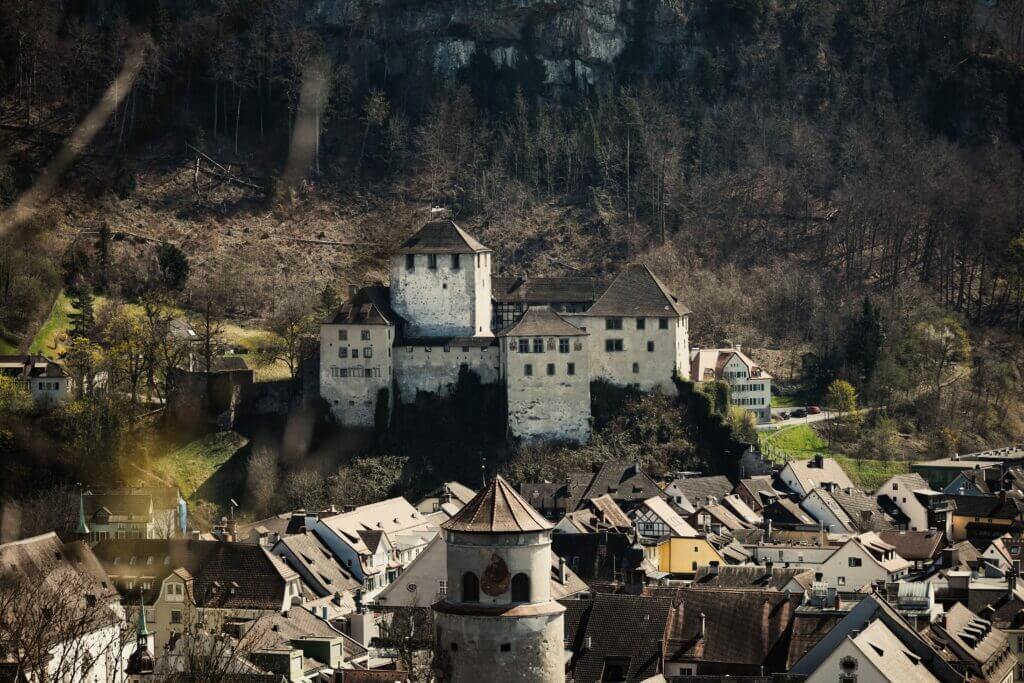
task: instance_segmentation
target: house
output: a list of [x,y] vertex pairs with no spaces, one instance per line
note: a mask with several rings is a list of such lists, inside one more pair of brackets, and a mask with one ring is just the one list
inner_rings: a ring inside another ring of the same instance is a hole
[[1002,495],[992,496],[970,495],[961,496],[956,495],[947,497],[953,508],[951,522],[950,540],[954,541],[971,540],[977,547],[986,547],[989,542],[1009,531],[1019,529],[1021,525],[1021,515],[1024,508],[1024,500],[1012,496]]
[[883,542],[893,546],[897,555],[914,563],[918,567],[929,564],[937,558],[946,544],[945,535],[940,531],[929,530],[925,531],[887,530],[878,532],[878,536]]
[[41,355],[0,355],[0,375],[11,377],[22,383],[31,394],[36,403],[42,405],[55,405],[71,398],[71,379],[61,365]]
[[730,532],[753,527],[753,523],[749,523],[736,516],[727,506],[720,504],[707,504],[700,507],[691,517],[696,527],[706,532],[711,531],[719,534],[723,530]]
[[[362,583],[368,600],[397,577],[403,567],[413,560],[437,533],[439,523],[447,517],[441,513],[425,516],[403,498],[397,497],[363,506],[343,513],[307,520],[307,526],[331,552],[345,570]],[[408,548],[399,551],[400,536],[411,543]],[[406,556],[400,557],[400,551]]]
[[565,515],[554,528],[553,533],[589,533],[603,531],[622,533],[628,533],[634,530],[633,522],[608,494],[584,501],[579,509]]
[[170,508],[157,509],[154,503],[154,496],[149,493],[99,493],[85,492],[82,496],[82,510],[84,514],[84,521],[89,531],[88,540],[144,538],[171,538],[179,535],[179,510],[177,505]]
[[162,651],[173,635],[183,632],[188,624],[203,623],[210,627],[220,624],[251,621],[291,607],[293,599],[302,601],[304,593],[301,576],[276,557],[258,545],[199,540],[173,539],[107,539],[99,542],[93,550],[126,604],[137,604],[140,591],[151,622],[150,630],[156,634],[156,650]]
[[869,623],[863,631],[849,635],[815,670],[807,679],[808,683],[821,683],[846,680],[855,675],[857,680],[900,681],[923,683],[936,683],[940,680],[932,674],[921,658],[903,644],[895,634],[880,619]]
[[754,477],[741,479],[732,492],[747,504],[754,512],[759,512],[765,507],[781,497],[781,493],[774,488],[771,475],[763,475]]
[[680,508],[687,513],[692,513],[705,504],[719,502],[732,492],[734,488],[733,484],[724,475],[681,478],[675,479],[665,488],[664,492]]
[[429,514],[443,510],[448,511],[452,514],[462,507],[472,499],[476,492],[472,489],[455,480],[443,484],[429,493],[415,504],[416,509],[423,514]]
[[642,537],[654,540],[667,536],[686,537],[694,537],[698,535],[697,531],[674,510],[664,498],[656,496],[645,500],[638,505],[631,514],[637,533]]
[[801,499],[807,496],[814,488],[827,485],[833,485],[838,489],[854,488],[853,483],[837,461],[818,454],[807,460],[790,460],[778,474],[779,481],[787,487]]
[[880,531],[894,529],[894,524],[881,508],[876,499],[857,489],[839,489],[831,486],[814,488],[801,502],[800,506],[827,530],[842,533],[857,533],[867,531]]
[[621,587],[640,587],[652,573],[658,573],[657,558],[657,548],[637,543],[630,534],[601,532],[600,533],[556,534],[552,536],[552,551],[565,562],[568,568],[593,589],[605,592],[618,592]]
[[352,641],[325,620],[318,617],[304,607],[293,607],[280,613],[270,614],[253,623],[247,624],[247,628],[241,632],[240,649],[251,662],[264,671],[283,676],[290,683],[318,683],[324,680],[333,680],[335,671],[350,668],[352,659],[364,654],[361,647],[352,648]]
[[674,603],[676,607],[667,640],[665,671],[666,677],[681,676],[754,676],[784,672],[788,640],[795,611],[804,596],[773,590],[761,590],[714,588],[694,589],[678,589]]
[[1015,465],[1024,464],[1024,443],[970,454],[957,454],[951,457],[927,461],[916,462],[911,464],[911,471],[920,474],[934,490],[943,490],[961,474],[977,468],[986,468],[994,466],[1011,467]]
[[629,264],[606,286],[592,278],[535,278],[522,281],[492,276],[492,251],[450,220],[431,220],[406,239],[390,258],[389,284],[368,286],[351,293],[338,315],[320,326],[320,391],[337,419],[345,425],[364,428],[386,419],[395,401],[410,403],[422,392],[445,397],[455,388],[461,371],[474,372],[484,384],[503,383],[508,403],[509,433],[521,438],[554,437],[578,441],[589,438],[589,385],[594,379],[647,390],[675,391],[673,378],[689,376],[689,311],[644,264]]
[[663,539],[658,544],[659,570],[664,573],[674,578],[685,579],[695,576],[700,567],[719,566],[727,564],[725,557],[707,537],[684,538],[676,537]]
[[639,463],[616,461],[607,461],[594,465],[593,472],[570,472],[564,482],[528,482],[520,484],[518,491],[529,503],[549,520],[558,520],[567,513],[579,509],[585,502],[608,494],[616,505],[628,514],[639,504],[652,497],[665,497],[665,494],[655,481],[644,471]]
[[693,348],[690,353],[690,376],[696,382],[724,381],[730,386],[730,403],[751,412],[760,424],[771,423],[771,385],[772,377],[758,364],[743,352],[741,347],[738,345],[732,348],[710,349]]
[[699,567],[688,588],[693,589],[711,588],[737,590],[770,590],[803,595],[810,591],[814,578],[814,570],[802,567],[776,567],[769,561],[765,566],[751,565],[732,565]]
[[770,529],[782,529],[807,530],[818,528],[827,531],[819,522],[802,509],[799,505],[788,498],[779,498],[764,508],[761,512],[763,518]]
[[1013,491],[1020,492],[1024,491],[1024,468],[1017,466],[1000,466],[994,465],[983,468],[979,466],[974,469],[961,472],[950,484],[943,489],[943,493],[950,495],[988,495],[997,494],[1001,491]]
[[731,513],[747,525],[758,526],[763,522],[763,516],[749,507],[743,499],[733,493],[725,497],[722,501],[722,505]]
[[942,651],[958,670],[964,671],[969,677],[979,680],[1007,682],[1013,682],[1017,659],[1012,651],[1006,634],[992,625],[991,621],[975,614],[963,604],[956,603],[930,625],[934,643],[942,643]]
[[[752,543],[745,546],[751,554],[751,561],[760,564],[771,562],[777,565],[789,565],[811,567],[823,564],[846,540],[816,531],[805,538],[798,540],[767,540],[757,543]],[[780,535],[776,533],[772,536],[776,538]]]
[[880,506],[886,509],[897,508],[905,519],[905,527],[911,531],[926,530],[933,527],[930,524],[929,510],[932,499],[940,494],[929,487],[927,483],[919,474],[911,473],[893,476],[878,488],[874,495]]
[[663,646],[669,634],[674,607],[672,597],[651,597],[602,593],[595,593],[588,597],[559,601],[566,609],[564,621],[567,665],[566,678],[581,683],[596,683],[600,681],[640,681],[654,679],[657,675],[666,673],[664,661],[665,651]]
[[964,604],[976,615],[991,622],[994,627],[1005,633],[1008,638],[1011,650],[1016,660],[1015,668],[1016,672],[1016,681],[1024,670],[1024,595],[1018,575],[1014,569],[1008,573],[1005,580],[988,581],[968,578],[967,596],[959,593],[957,602]]
[[825,582],[835,586],[841,591],[857,591],[866,585],[879,581],[893,582],[906,575],[912,567],[912,563],[897,555],[893,546],[885,543],[873,532],[867,532],[852,537],[833,552],[821,565],[819,570]]
[[283,537],[272,546],[271,553],[279,558],[290,568],[299,574],[306,586],[318,597],[351,594],[362,588],[362,584],[349,570],[344,567],[322,541],[313,532],[305,532]]
[[21,669],[22,680],[87,681],[98,680],[119,683],[125,679],[123,670],[134,643],[122,639],[122,627],[127,619],[117,593],[96,557],[83,541],[64,542],[54,532],[45,534],[0,545],[0,601],[3,605],[4,645],[0,654],[0,678],[4,678],[3,663],[12,664]]

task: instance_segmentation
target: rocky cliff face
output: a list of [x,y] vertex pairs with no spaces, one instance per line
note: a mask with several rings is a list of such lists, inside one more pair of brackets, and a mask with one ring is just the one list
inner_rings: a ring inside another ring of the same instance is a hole
[[688,31],[679,11],[670,8],[670,0],[312,0],[306,19],[322,27],[334,49],[344,52],[348,61],[390,77],[451,83],[468,69],[521,70],[528,64],[533,77],[542,85],[583,90],[611,82],[617,76],[628,74],[654,74],[676,71],[685,59]]

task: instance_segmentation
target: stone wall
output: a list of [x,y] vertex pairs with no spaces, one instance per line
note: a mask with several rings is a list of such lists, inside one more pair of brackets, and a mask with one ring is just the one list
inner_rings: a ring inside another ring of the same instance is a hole
[[490,290],[490,254],[460,254],[458,269],[453,268],[452,254],[437,254],[435,268],[429,268],[427,254],[414,254],[414,269],[406,268],[406,255],[400,254],[392,258],[390,278],[391,307],[407,321],[405,336],[415,337],[490,336],[491,309]]
[[[328,403],[335,418],[344,426],[373,427],[377,396],[381,388],[389,388],[389,405],[393,399],[391,388],[392,379],[393,327],[388,325],[326,325],[321,325],[320,358],[320,394]],[[370,349],[370,358],[365,357]],[[353,358],[353,351],[359,355]],[[342,332],[346,338],[341,340]]]
[[440,344],[436,346],[395,346],[394,351],[394,374],[399,400],[404,403],[414,403],[418,391],[432,392],[442,396],[448,396],[457,384],[460,368],[464,364],[477,373],[484,384],[492,384],[498,381],[499,358],[497,346],[447,346]]
[[[559,337],[544,337],[544,352],[533,353],[533,338],[529,338],[531,353],[518,352],[518,337],[502,337],[501,342],[501,372],[506,384],[508,403],[508,426],[512,436],[524,438],[558,438],[584,443],[588,442],[591,434],[590,415],[590,355],[587,343],[588,337],[569,337],[569,350],[566,354],[559,351]],[[568,375],[568,366],[571,362],[574,366],[574,374]],[[553,366],[554,374],[548,374],[548,366]]]
[[437,612],[435,616],[436,635],[434,666],[439,681],[446,683],[478,683],[485,681],[492,683],[562,683],[565,678],[564,618],[562,613],[515,617],[505,616],[452,614]]

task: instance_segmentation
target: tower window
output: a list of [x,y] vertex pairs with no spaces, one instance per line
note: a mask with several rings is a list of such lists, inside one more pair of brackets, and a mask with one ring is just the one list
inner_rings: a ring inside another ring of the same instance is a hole
[[338,356],[340,359],[344,359],[348,357],[348,348],[346,347],[340,347],[338,350]]
[[622,318],[606,318],[606,329],[611,330],[622,330]]
[[640,371],[640,367],[639,363],[634,362],[632,365],[632,372],[637,375]]
[[527,376],[532,376],[533,374],[533,369],[532,364],[529,364],[529,363],[524,365],[524,375]]
[[499,649],[503,652],[510,652],[511,650],[511,644],[509,643],[502,643]]
[[479,579],[473,572],[466,572],[462,578],[462,602],[479,602]]
[[459,270],[461,266],[460,265],[460,254],[451,254],[451,268],[454,270]]
[[341,341],[346,341],[348,337],[347,336],[347,330],[342,329],[338,329],[338,340]]
[[528,575],[524,573],[520,573],[513,576],[511,583],[511,598],[512,602],[530,602],[530,579]]
[[361,330],[361,340],[365,341],[369,341],[371,337],[371,334],[369,330]]
[[636,321],[636,329],[639,330],[644,330],[646,321],[645,318],[637,318]]
[[407,270],[414,270],[415,266],[415,254],[406,254],[406,261],[405,266]]
[[437,254],[427,254],[427,264],[429,269],[437,270]]
[[647,344],[647,351],[650,352],[654,352],[655,348],[655,342],[653,341],[648,341]]
[[558,347],[559,353],[569,353],[569,338],[560,338],[558,343]]
[[543,338],[533,338],[533,353],[544,353],[544,342]]
[[623,339],[606,339],[605,344],[606,352],[619,352],[623,351]]
[[529,353],[529,340],[522,338],[518,340],[518,351],[521,353]]
[[570,375],[575,375],[575,363],[568,363],[567,366],[567,374]]
[[547,375],[551,376],[555,375],[555,365],[554,363],[550,363],[548,364],[547,365]]
[[664,330],[669,328],[669,319],[667,318],[659,318],[659,329],[660,329]]

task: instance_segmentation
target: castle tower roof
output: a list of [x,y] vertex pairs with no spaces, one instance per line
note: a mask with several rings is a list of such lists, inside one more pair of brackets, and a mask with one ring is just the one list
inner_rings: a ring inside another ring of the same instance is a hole
[[441,525],[443,529],[450,531],[477,533],[519,533],[551,530],[552,525],[546,520],[506,481],[501,476],[497,476],[453,517]]
[[483,245],[458,226],[452,221],[447,219],[427,223],[402,243],[398,250],[399,254],[423,254],[480,253],[493,251]]

